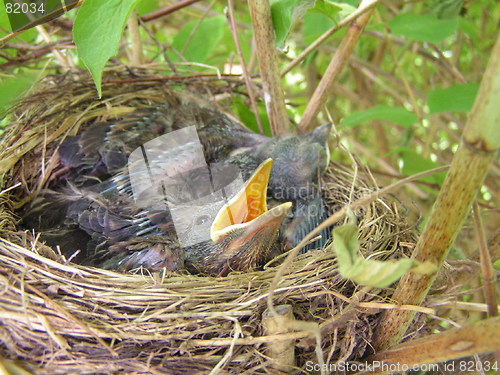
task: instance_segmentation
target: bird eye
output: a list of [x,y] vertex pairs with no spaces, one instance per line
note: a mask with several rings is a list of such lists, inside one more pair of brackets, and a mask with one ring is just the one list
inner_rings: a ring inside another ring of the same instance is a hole
[[196,218],[195,223],[197,225],[201,225],[206,224],[209,220],[210,219],[209,215],[203,215]]

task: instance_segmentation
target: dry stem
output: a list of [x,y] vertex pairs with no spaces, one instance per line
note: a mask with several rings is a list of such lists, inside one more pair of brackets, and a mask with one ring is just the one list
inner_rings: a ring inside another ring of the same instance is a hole
[[[496,333],[500,331],[500,318],[496,318],[488,319],[467,327],[454,329],[441,333],[427,336],[404,343],[382,353],[376,354],[367,360],[371,363],[382,363],[386,366],[408,366],[408,368],[421,365],[442,362],[448,360],[456,359],[492,351],[500,346],[500,336]],[[365,374],[379,374],[392,373],[392,372],[374,371],[368,372]]]
[[248,0],[253,28],[260,71],[263,84],[264,99],[273,135],[283,134],[289,132],[288,119],[285,104],[284,94],[280,79],[277,54],[275,44],[275,35],[272,22],[270,6],[268,0]]
[[[349,28],[346,35],[338,49],[334,55],[325,73],[309,102],[299,125],[298,128],[305,132],[313,127],[313,121],[323,105],[324,105],[335,82],[352,52],[356,43],[373,12],[373,7],[353,22]],[[374,0],[363,0],[359,7],[364,8]]]

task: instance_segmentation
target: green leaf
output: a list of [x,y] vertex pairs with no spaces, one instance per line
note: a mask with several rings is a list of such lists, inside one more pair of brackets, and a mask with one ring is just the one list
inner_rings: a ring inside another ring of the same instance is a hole
[[[204,19],[200,24],[198,20],[190,22],[180,30],[175,37],[172,46],[175,50],[183,55],[186,61],[190,62],[205,63],[213,49],[217,47],[222,39],[226,22],[223,15]],[[178,55],[173,53],[169,53],[169,57],[174,61],[179,61]]]
[[429,262],[421,263],[408,258],[404,258],[397,260],[382,261],[364,258],[359,254],[358,229],[354,223],[355,219],[352,214],[348,224],[335,228],[332,232],[334,241],[333,246],[336,253],[339,267],[339,271],[342,277],[349,279],[359,284],[380,288],[386,287],[398,280],[403,275],[409,271],[417,272],[423,274],[427,274],[435,272],[437,268],[435,265]]
[[[7,14],[4,1],[0,1],[0,30],[2,31],[7,30],[5,31],[12,32],[13,27]],[[27,42],[31,42],[37,35],[37,31],[34,29],[28,29],[20,33],[18,37],[22,39]],[[0,38],[5,36],[0,34]]]
[[427,97],[429,108],[431,114],[445,112],[469,112],[472,108],[479,89],[479,84],[458,84],[445,89],[437,89],[430,92]]
[[[405,176],[409,176],[432,169],[439,167],[440,165],[430,160],[425,158],[413,150],[405,147],[402,147],[396,150],[400,155],[403,163],[402,172]],[[442,185],[446,174],[445,172],[441,172],[433,175],[426,176],[420,179],[422,181],[434,184]]]
[[393,33],[397,35],[404,36],[412,40],[427,42],[437,43],[442,41],[453,34],[457,28],[458,24],[457,19],[445,19],[441,20],[432,15],[419,15],[408,13],[404,13],[394,17],[389,21],[389,25]]
[[384,105],[378,105],[380,106],[375,106],[364,111],[352,113],[343,119],[340,125],[342,127],[353,127],[368,121],[379,120],[385,120],[406,127],[413,125],[418,119],[417,115],[401,107],[392,107]]
[[348,4],[347,2],[339,2],[335,4],[340,7],[340,11],[338,12],[336,16],[337,20],[340,20],[346,17],[352,13],[357,9],[358,4],[357,3],[354,7],[352,4]]
[[15,77],[0,79],[0,117],[3,117],[10,107],[14,103],[16,99],[20,98],[33,84],[37,80],[37,76],[31,72],[18,72]]
[[272,21],[276,36],[276,46],[279,48],[283,48],[287,37],[295,21],[302,18],[307,10],[313,6],[314,6],[314,0],[271,0],[270,6],[271,6]]
[[308,12],[304,17],[303,29],[304,41],[307,42],[311,42],[317,38],[324,33],[334,25],[334,22],[327,16],[321,13],[315,12]]
[[318,12],[325,15],[329,17],[333,20],[336,14],[341,11],[343,7],[336,3],[332,1],[328,0],[316,0],[315,6],[310,10]]
[[118,48],[120,39],[127,20],[131,12],[138,0],[85,0],[79,10],[74,23],[73,33],[79,56],[92,75],[100,98],[102,93],[101,86],[102,72],[107,61],[118,53]]
[[479,30],[474,23],[467,19],[461,17],[460,19],[459,17],[459,29],[470,38],[474,44],[478,43]]
[[0,2],[0,27],[10,32],[12,31],[12,27],[5,8],[5,2],[1,1],[3,2]]
[[140,16],[150,13],[157,9],[159,1],[160,0],[148,0],[146,1],[142,0],[137,4],[135,9]]
[[464,0],[434,0],[430,10],[437,18],[442,19],[449,19],[453,18],[458,17],[463,6]]
[[[259,133],[259,131],[255,116],[249,104],[243,102],[240,98],[233,99],[233,106],[234,110],[238,115],[239,119],[249,128],[256,133]],[[265,104],[261,102],[257,103],[257,108],[264,132],[265,136],[272,136],[272,133],[266,111]]]

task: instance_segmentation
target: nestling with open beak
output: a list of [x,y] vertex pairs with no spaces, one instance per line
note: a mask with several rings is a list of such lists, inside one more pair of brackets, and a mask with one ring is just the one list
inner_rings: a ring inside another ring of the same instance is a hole
[[[216,276],[222,276],[232,271],[248,271],[256,269],[267,260],[272,248],[278,245],[277,241],[280,227],[292,205],[289,201],[268,210],[266,201],[268,183],[273,161],[269,159],[262,163],[244,185],[218,212],[210,227],[210,240],[203,241],[181,249],[179,242],[166,234],[133,238],[127,241],[119,242],[109,247],[108,251],[104,256],[104,261],[96,265],[110,269],[117,269],[123,271],[140,267],[155,270],[165,267],[170,270],[174,270],[184,264],[189,271],[199,273]],[[205,212],[201,212],[191,219],[194,224],[203,216]],[[179,258],[183,253],[183,263]]]
[[266,260],[273,246],[277,246],[277,240],[280,227],[287,214],[293,205],[289,201],[267,210],[267,188],[272,165],[272,159],[268,159],[261,164],[239,192],[225,205],[219,211],[211,227],[211,241],[202,242],[185,249],[185,261],[188,269],[195,269],[204,273],[223,275],[232,270],[243,271],[253,270]]
[[[182,248],[175,233],[169,212],[149,212],[136,207],[132,197],[115,192],[112,196],[97,194],[90,189],[74,189],[71,194],[54,193],[58,200],[66,200],[69,204],[65,223],[66,229],[83,231],[88,235],[89,245],[88,258],[83,263],[103,268],[125,271],[141,267],[154,271],[165,269],[169,271],[179,271],[185,267],[192,272],[213,275],[225,275],[231,271],[249,271],[257,268],[266,261],[273,247],[279,247],[277,240],[281,225],[293,204],[288,201],[268,210],[266,202],[268,183],[273,161],[269,159],[262,163],[238,192],[218,210],[210,227],[210,239]],[[191,231],[196,231],[195,226],[203,222],[205,211],[200,211],[189,219],[192,223]],[[148,230],[142,236],[139,230]]]

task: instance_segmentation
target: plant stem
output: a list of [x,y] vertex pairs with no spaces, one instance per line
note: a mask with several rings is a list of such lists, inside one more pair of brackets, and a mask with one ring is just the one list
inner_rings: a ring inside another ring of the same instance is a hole
[[200,0],[183,0],[171,5],[167,6],[145,15],[141,17],[142,22],[147,22],[164,16],[172,13],[176,11],[192,4],[199,1]]
[[[500,145],[500,107],[497,102],[500,92],[500,38],[498,38],[492,53],[473,109],[463,133],[461,144],[454,157],[440,193],[437,198],[428,222],[414,250],[413,258],[421,262],[430,261],[441,266],[460,229],[461,225],[471,206],[494,158]],[[376,333],[374,346],[377,351],[384,350],[398,343],[405,333],[415,314],[407,311],[392,310],[383,312]],[[423,301],[434,280],[436,275],[419,275],[409,272],[400,281],[392,298],[399,303],[418,305]]]
[[137,12],[134,10],[127,21],[127,25],[130,36],[131,44],[132,46],[131,50],[130,61],[133,65],[138,66],[143,63],[143,51],[138,25],[138,19]]
[[[430,335],[403,343],[393,348],[368,358],[367,362],[374,365],[383,363],[388,368],[399,366],[405,366],[409,368],[416,366],[441,362],[493,351],[500,346],[500,338],[497,333],[500,329],[500,317],[485,320],[463,328],[452,329],[442,333]],[[394,373],[374,370],[365,374],[377,374]]]
[[493,317],[498,315],[498,308],[496,299],[494,270],[486,241],[486,237],[480,214],[480,210],[477,201],[473,205],[475,228],[476,226],[476,232],[478,239],[479,254],[483,284],[483,290],[485,301],[488,307],[488,316]]
[[284,93],[281,83],[278,62],[277,52],[275,46],[275,35],[273,27],[269,0],[248,0],[252,22],[261,77],[263,83],[264,99],[273,135],[279,135],[289,131],[288,118],[285,105]]
[[260,134],[264,136],[264,133],[258,110],[252,85],[246,64],[243,55],[238,35],[236,23],[234,13],[234,8],[232,0],[228,0],[229,22],[233,38],[240,62],[242,70],[242,74],[244,78],[248,93],[250,101],[256,120]]
[[377,4],[378,0],[375,0],[363,7],[360,6],[357,10],[350,14],[345,18],[340,21],[334,26],[328,30],[323,34],[319,37],[300,53],[294,60],[289,63],[281,73],[282,78],[283,77],[294,68],[299,64],[311,53],[330,37],[332,35],[351,22],[363,14],[370,10]]
[[[350,26],[345,37],[342,41],[339,47],[335,53],[327,69],[314,93],[309,102],[299,125],[299,129],[304,132],[310,130],[313,126],[313,121],[323,105],[326,101],[338,76],[345,65],[354,48],[354,47],[373,12],[373,7],[354,21]],[[364,8],[374,2],[373,0],[363,0],[358,8]]]

